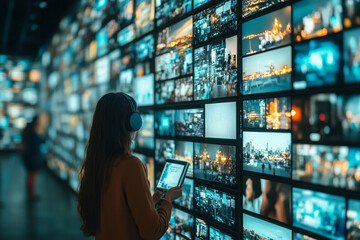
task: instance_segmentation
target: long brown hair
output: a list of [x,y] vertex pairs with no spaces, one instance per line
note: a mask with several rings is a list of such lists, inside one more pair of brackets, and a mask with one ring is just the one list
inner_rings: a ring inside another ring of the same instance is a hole
[[[114,161],[120,154],[131,154],[131,138],[130,133],[126,127],[127,121],[131,111],[129,103],[125,97],[118,93],[108,93],[101,98],[97,103],[93,118],[89,139],[86,149],[85,159],[80,171],[80,186],[78,196],[78,209],[82,222],[81,229],[86,236],[96,235],[98,228],[100,217],[100,209],[101,193],[106,187],[109,180],[109,175],[111,167]],[[133,102],[136,108],[136,102],[130,97]]]

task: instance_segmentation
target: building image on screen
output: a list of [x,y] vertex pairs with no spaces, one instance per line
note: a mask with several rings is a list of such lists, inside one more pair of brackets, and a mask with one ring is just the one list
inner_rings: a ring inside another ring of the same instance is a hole
[[242,92],[247,95],[251,94],[272,92],[285,91],[291,89],[291,74],[292,70],[291,45],[280,49],[273,50],[252,56],[249,56],[242,59],[243,70],[242,79]]
[[288,178],[291,177],[291,134],[289,133],[258,132],[247,132],[243,131],[243,170],[277,176],[286,177]]
[[175,163],[171,163],[167,162],[164,167],[164,169],[159,181],[157,188],[163,189],[167,189],[167,190],[176,186],[178,186],[180,178],[181,178],[182,172],[185,166],[185,165]]
[[225,184],[230,185],[234,185],[236,182],[236,149],[234,146],[199,143],[194,143],[194,177],[201,179]]
[[[184,189],[182,193],[182,197],[175,200],[174,203],[189,210],[193,210],[193,199],[194,195],[193,192],[194,180],[189,178],[185,178],[183,185]],[[188,170],[189,172],[189,169]]]
[[208,227],[207,223],[203,220],[198,218],[196,218],[195,225],[195,240],[207,240],[208,238]]
[[282,222],[290,224],[291,219],[291,185],[285,184],[280,183],[268,180],[255,177],[244,176],[243,179],[243,209]]
[[228,97],[237,95],[237,35],[206,46],[195,49],[194,54],[195,54],[194,59],[195,63],[194,70],[194,95],[195,100],[200,100],[216,98]]
[[157,135],[166,136],[173,136],[175,135],[174,116],[174,110],[165,110],[161,111],[156,111],[155,114],[155,132]]
[[346,142],[358,142],[360,139],[360,108],[358,107],[360,104],[360,95],[339,95],[332,93],[330,94],[318,94],[305,97],[304,96],[293,98],[292,105],[292,128],[293,138],[299,140],[309,140],[315,142],[323,141],[330,142],[335,142],[339,141]]
[[295,90],[305,89],[312,87],[317,87],[336,84],[339,78],[340,68],[340,54],[339,37],[335,36],[330,38],[310,40],[309,42],[295,45],[294,50],[294,81],[293,85]]
[[254,239],[259,239],[270,240],[274,239],[281,240],[287,240],[292,239],[292,232],[291,230],[274,224],[254,217],[246,214],[243,214],[243,239],[247,240]]
[[152,30],[153,30],[154,26],[155,10],[155,0],[136,0],[135,16],[136,36],[140,36],[147,33]]
[[128,69],[121,72],[120,71],[119,80],[119,84],[117,87],[117,89],[118,91],[126,93],[130,95],[133,95],[133,90],[134,74],[134,70],[132,69]]
[[265,99],[257,99],[253,100],[244,100],[243,103],[243,124],[244,128],[259,128],[264,129],[265,127],[265,122],[266,118],[265,111]]
[[282,129],[287,130],[291,129],[291,98],[289,97],[279,97],[277,98],[267,98],[266,101],[266,129],[270,129],[277,130]]
[[193,177],[193,143],[191,142],[179,141],[175,141],[175,147],[174,158],[177,160],[185,161],[189,163],[189,168],[188,168],[186,176],[191,177]]
[[360,14],[360,2],[357,0],[348,0],[344,1],[344,26],[345,28],[349,28],[355,26],[359,26],[360,24],[359,18]]
[[175,136],[188,136],[203,137],[204,135],[204,110],[202,109],[183,109],[179,110],[175,110]]
[[348,240],[359,239],[360,235],[360,227],[359,229],[360,221],[360,200],[353,199],[349,199],[348,201],[347,208],[347,223],[346,221],[347,238]]
[[[351,83],[360,82],[360,29],[352,29],[354,30],[349,30],[344,32],[344,50],[343,54],[344,60],[344,66],[343,70],[344,74],[344,79],[345,83]],[[358,4],[360,5],[360,1]]]
[[304,0],[306,1],[301,1],[293,5],[294,10],[293,15],[294,40],[298,42],[302,41],[302,40],[325,36],[325,35],[338,32],[342,30],[342,12],[343,12],[341,0],[319,0],[315,1],[309,0]]
[[288,1],[289,0],[261,0],[263,1],[255,0],[242,0],[242,18],[245,18],[249,16],[257,13],[280,3]]
[[174,19],[183,15],[191,11],[192,9],[192,0],[157,0],[155,1],[156,7],[156,17],[155,15],[157,26],[160,26],[165,24],[170,20]]
[[194,15],[194,44],[196,45],[200,43],[208,40],[212,38],[226,33],[231,32],[237,29],[237,0],[227,0],[205,10],[199,13]]
[[235,206],[235,196],[231,194],[223,192],[219,190],[199,185],[195,185],[194,195],[195,203],[194,210],[199,213],[223,224],[229,226],[234,226],[235,222],[236,215]]
[[168,159],[174,159],[175,157],[175,141],[173,140],[168,140],[156,139],[155,142],[156,142],[155,153],[155,162],[159,164],[165,164],[167,158]]
[[247,55],[277,47],[289,44],[291,43],[291,7],[289,6],[282,9],[273,12],[250,21],[243,23],[242,30],[242,55]]
[[209,228],[209,239],[214,240],[234,240],[234,238],[220,230],[211,226]]
[[205,104],[205,137],[210,138],[236,139],[236,102],[228,102],[224,103]]
[[175,81],[175,102],[183,102],[192,101],[193,99],[193,77],[185,77],[187,78],[183,78],[177,79]]
[[293,188],[293,225],[302,229],[312,232],[330,239],[345,239],[345,228],[346,202],[344,197],[314,191],[305,189]]
[[311,144],[293,144],[293,170],[292,179],[327,186],[360,191],[360,148],[356,148],[343,146],[310,145]]

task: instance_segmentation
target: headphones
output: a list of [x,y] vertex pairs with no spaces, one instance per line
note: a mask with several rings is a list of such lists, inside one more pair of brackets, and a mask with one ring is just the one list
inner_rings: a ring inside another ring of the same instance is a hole
[[128,131],[137,131],[141,128],[142,124],[142,119],[138,111],[136,111],[135,105],[133,101],[127,94],[120,92],[119,92],[116,94],[123,96],[129,104],[131,109],[131,112],[129,116],[128,120],[126,124],[126,127]]

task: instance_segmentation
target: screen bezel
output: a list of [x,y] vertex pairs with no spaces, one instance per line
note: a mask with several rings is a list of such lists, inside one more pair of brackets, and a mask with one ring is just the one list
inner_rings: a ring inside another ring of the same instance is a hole
[[156,189],[157,190],[165,192],[169,190],[170,189],[162,188],[158,187],[160,182],[161,177],[163,176],[166,164],[169,163],[175,164],[184,165],[184,167],[182,171],[181,175],[176,186],[182,186],[185,179],[186,174],[189,166],[189,163],[185,161],[178,160],[172,159],[167,159],[164,165],[164,167],[160,176],[159,180],[157,184]]

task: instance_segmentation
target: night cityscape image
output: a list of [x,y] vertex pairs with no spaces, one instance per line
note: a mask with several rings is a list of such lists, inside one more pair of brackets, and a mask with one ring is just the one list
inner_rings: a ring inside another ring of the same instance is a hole
[[291,75],[292,69],[291,46],[286,47],[246,57],[242,59],[243,69],[242,80],[242,90],[243,94],[250,94],[283,91],[291,89]]
[[231,194],[227,193],[211,188],[198,185],[200,186],[195,186],[194,196],[195,202],[194,210],[199,213],[200,213],[217,221],[228,226],[233,226],[235,223],[235,197]]
[[153,30],[154,26],[155,10],[155,0],[137,0],[136,3],[135,16],[136,36],[140,36],[147,33],[152,30]]
[[359,238],[360,236],[360,227],[359,229],[360,223],[360,211],[359,213],[360,205],[360,200],[353,199],[349,199],[348,201],[347,218],[346,226],[347,234],[347,239],[351,239],[350,240]]
[[207,223],[203,220],[198,218],[196,218],[195,233],[195,239],[198,240],[207,240],[208,238],[208,227]]
[[251,15],[255,14],[260,11],[262,11],[279,3],[285,2],[289,0],[242,0],[242,17],[245,18]]
[[344,35],[344,70],[343,68],[344,74],[344,81],[348,83],[360,82],[360,29],[353,29],[355,30],[350,30],[345,32]]
[[284,177],[291,177],[291,134],[289,133],[258,132],[248,132],[244,131],[243,134],[243,170],[267,174]]
[[287,130],[291,129],[291,98],[289,97],[279,97],[277,98],[267,98],[266,101],[266,129],[271,129],[275,130],[282,129]]
[[244,23],[242,29],[242,54],[247,55],[277,47],[289,44],[291,43],[291,7],[289,6],[284,8]]
[[194,177],[200,179],[232,185],[236,183],[236,150],[234,146],[220,145],[212,144],[194,143]]
[[195,49],[194,84],[194,95],[195,100],[199,100],[233,96],[237,96],[237,35],[220,41],[219,42]]
[[237,4],[237,0],[228,0],[223,2],[222,2],[215,6],[207,9],[195,15],[194,16],[194,44],[196,45],[200,43],[208,40],[216,36],[233,31],[237,29],[237,10],[236,6]]
[[264,129],[265,127],[265,122],[266,118],[265,111],[265,99],[257,99],[253,100],[247,100],[243,101],[243,124],[244,128],[259,128]]

